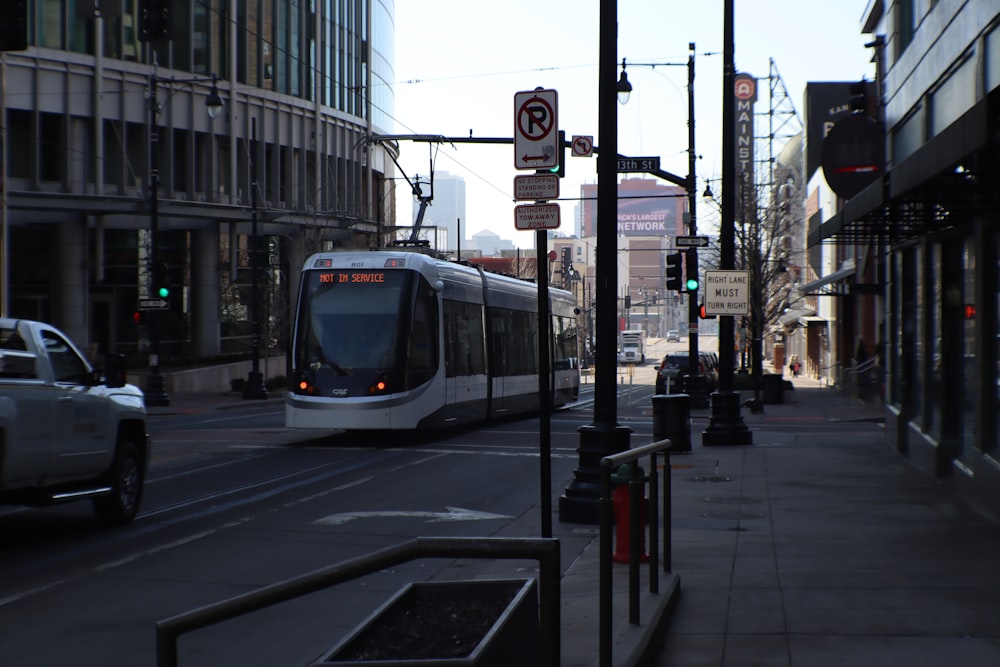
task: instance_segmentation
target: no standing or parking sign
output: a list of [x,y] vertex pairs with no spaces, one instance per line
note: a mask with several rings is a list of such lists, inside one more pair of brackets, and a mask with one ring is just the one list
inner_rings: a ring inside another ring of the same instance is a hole
[[514,97],[514,165],[516,169],[546,169],[559,166],[559,144],[557,101],[557,91],[550,89],[536,89],[538,90],[517,92]]

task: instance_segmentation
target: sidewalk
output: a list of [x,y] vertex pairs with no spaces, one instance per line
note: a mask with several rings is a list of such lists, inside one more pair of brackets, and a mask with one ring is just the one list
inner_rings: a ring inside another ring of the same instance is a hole
[[936,481],[910,465],[885,443],[880,408],[866,407],[844,393],[799,377],[781,405],[765,405],[763,414],[742,413],[753,434],[753,446],[701,448],[699,435],[707,421],[707,410],[693,414],[693,453],[673,456],[673,567],[683,590],[664,629],[649,628],[650,642],[663,642],[650,667],[834,666],[882,667],[886,665],[986,667],[1000,664],[1000,527],[961,502]]

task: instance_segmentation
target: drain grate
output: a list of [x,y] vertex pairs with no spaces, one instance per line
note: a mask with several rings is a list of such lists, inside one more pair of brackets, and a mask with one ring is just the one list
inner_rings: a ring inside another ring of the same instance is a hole
[[762,502],[760,499],[737,496],[710,496],[703,499],[707,503],[738,505],[745,504],[753,504]]
[[734,481],[732,477],[724,475],[699,475],[688,478],[689,481],[711,483]]
[[722,511],[718,512],[709,512],[701,514],[705,518],[723,520],[744,520],[761,519],[765,518],[765,515],[760,513],[756,513],[733,511]]

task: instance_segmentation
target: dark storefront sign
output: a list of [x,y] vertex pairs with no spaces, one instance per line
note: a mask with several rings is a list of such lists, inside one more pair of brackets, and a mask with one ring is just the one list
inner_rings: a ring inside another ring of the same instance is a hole
[[841,118],[831,129],[823,143],[821,159],[825,177],[832,190],[841,197],[849,199],[880,178],[884,171],[885,157],[883,132],[879,123],[864,114],[857,113]]

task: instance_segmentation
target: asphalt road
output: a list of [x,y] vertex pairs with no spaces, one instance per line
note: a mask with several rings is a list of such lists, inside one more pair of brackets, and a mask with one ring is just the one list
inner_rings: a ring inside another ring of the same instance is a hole
[[[158,416],[150,420],[156,451],[141,512],[132,526],[113,530],[98,529],[87,502],[42,509],[0,508],[0,664],[6,666],[67,664],[98,667],[154,665],[154,626],[158,620],[419,536],[540,536],[538,420],[511,421],[440,436],[342,436],[305,444],[288,444],[279,403],[241,409]],[[368,577],[184,637],[181,642],[181,666],[307,664],[335,643],[404,583],[439,575],[453,578],[485,572],[510,577],[535,563],[424,560]],[[559,495],[577,466],[578,427],[590,421],[587,399],[594,385],[585,385],[580,409],[552,415],[552,506],[557,513]],[[555,522],[553,527],[568,560],[593,538],[595,528]],[[621,400],[649,401],[652,363],[634,372]],[[648,375],[645,386],[635,378]]]
[[[86,502],[41,509],[0,508],[0,666],[66,664],[97,667],[155,665],[154,628],[158,620],[420,536],[536,536],[541,534],[538,420],[504,422],[442,435],[343,435],[306,443],[283,427],[282,404],[273,402],[229,410],[196,410],[150,417],[155,453],[140,514],[131,526],[115,530],[99,529]],[[306,664],[324,652],[406,582],[441,576],[452,578],[490,574],[508,578],[536,564],[483,561],[457,563],[443,559],[419,561],[182,637],[181,666]],[[578,429],[592,418],[593,377],[586,379],[577,408],[552,414],[552,512],[558,513],[558,498],[577,466]],[[685,342],[655,344],[645,366],[616,370],[621,402],[649,404],[656,360],[667,351],[686,349]],[[597,527],[561,524],[555,516],[552,525],[567,563],[593,538]],[[630,425],[638,439],[651,436],[648,418]]]

